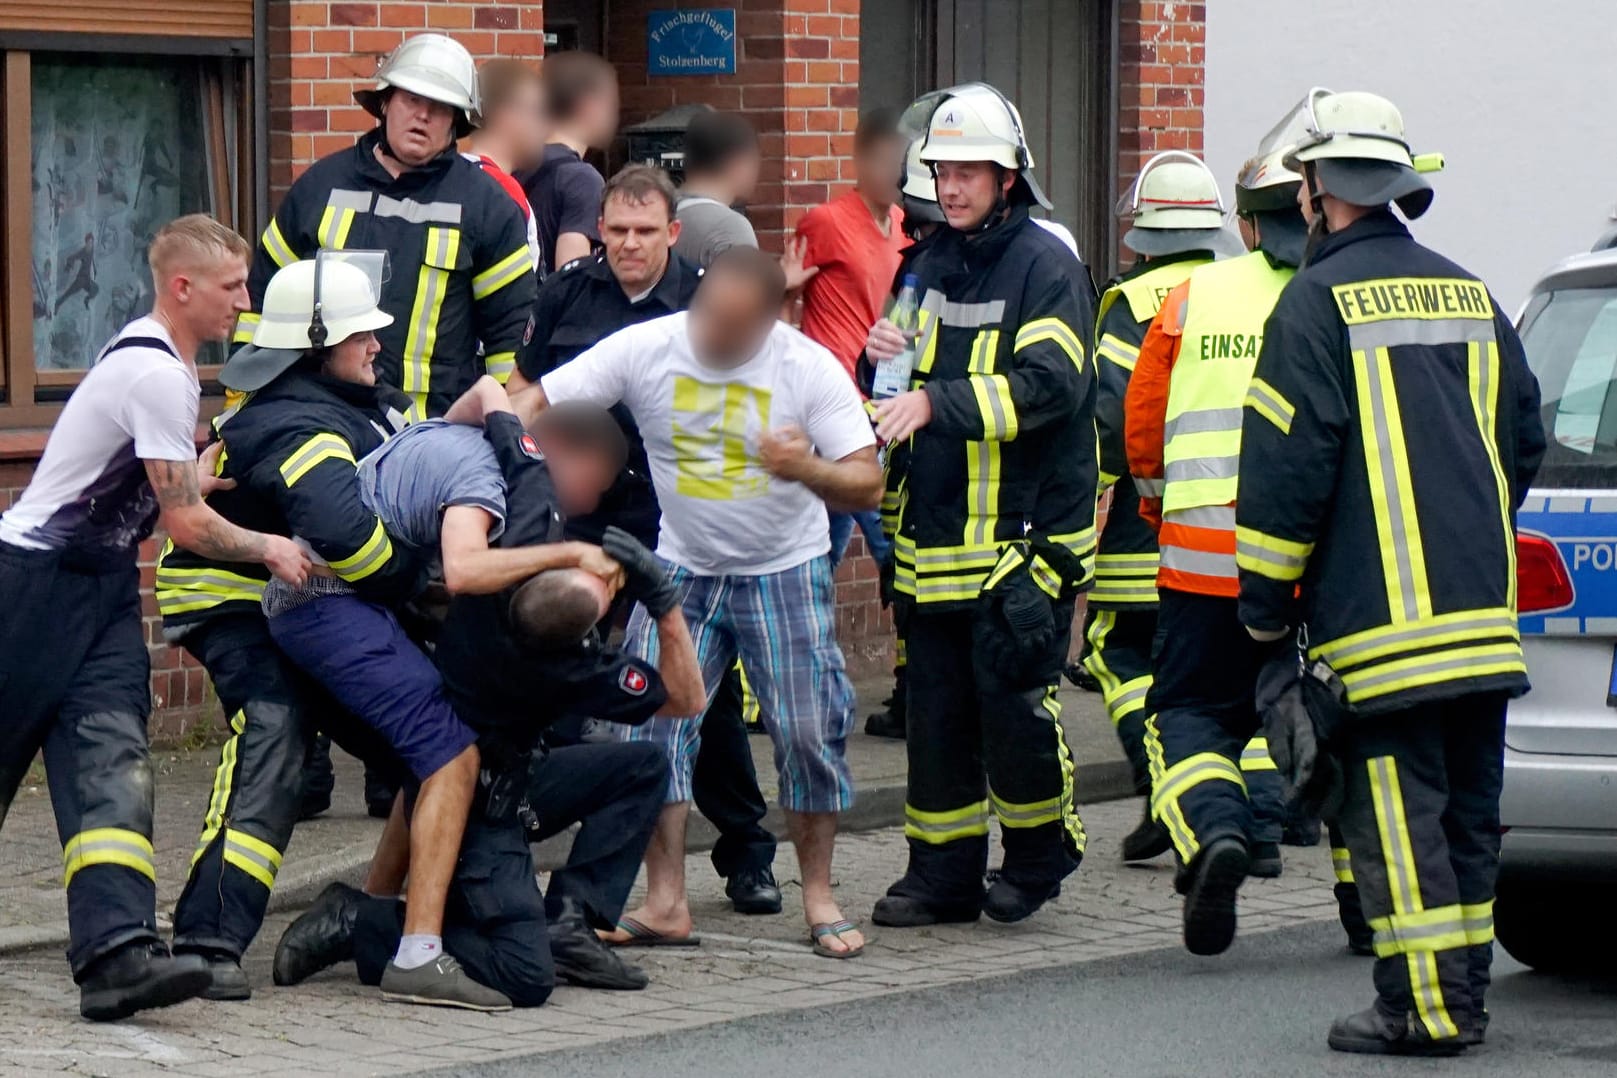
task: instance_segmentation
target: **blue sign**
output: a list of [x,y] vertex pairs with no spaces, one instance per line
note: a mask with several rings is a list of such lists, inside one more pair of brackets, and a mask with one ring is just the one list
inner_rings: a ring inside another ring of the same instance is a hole
[[714,9],[654,10],[648,17],[648,69],[651,76],[687,76],[732,74],[736,73],[736,17],[733,9]]

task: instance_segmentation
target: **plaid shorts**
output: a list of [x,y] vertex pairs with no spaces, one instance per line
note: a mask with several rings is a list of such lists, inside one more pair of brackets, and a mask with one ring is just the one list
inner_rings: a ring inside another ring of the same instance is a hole
[[[844,751],[854,720],[854,695],[834,633],[834,593],[829,558],[824,555],[798,567],[762,576],[699,576],[675,566],[675,581],[684,591],[683,612],[691,630],[710,704],[723,677],[739,657],[760,707],[761,717],[773,741],[781,807],[797,812],[840,812],[852,807],[854,791]],[[640,727],[618,727],[622,739],[654,741],[664,747],[670,762],[669,803],[692,800],[692,773],[700,740],[701,715],[679,718],[654,718]],[[658,651],[655,624],[638,605],[627,629],[627,650],[655,664]]]

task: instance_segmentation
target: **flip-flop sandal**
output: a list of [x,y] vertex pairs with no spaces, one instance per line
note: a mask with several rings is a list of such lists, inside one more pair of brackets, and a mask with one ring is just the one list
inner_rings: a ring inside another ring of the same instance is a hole
[[815,954],[824,957],[835,959],[851,959],[863,953],[865,945],[839,951],[828,947],[821,941],[827,936],[835,936],[840,940],[844,933],[858,930],[856,925],[846,919],[836,922],[815,924],[811,926],[810,940]]
[[607,945],[615,947],[700,947],[701,941],[699,936],[674,937],[660,932],[631,917],[623,917],[616,923],[619,930],[628,933],[628,938],[620,940],[603,940]]

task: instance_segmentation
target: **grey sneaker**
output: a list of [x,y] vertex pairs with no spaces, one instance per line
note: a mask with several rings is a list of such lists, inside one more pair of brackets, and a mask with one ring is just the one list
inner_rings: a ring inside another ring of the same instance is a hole
[[513,1005],[507,996],[472,979],[452,956],[443,954],[435,960],[414,969],[405,970],[390,960],[383,974],[380,986],[384,1000],[491,1012],[509,1010]]

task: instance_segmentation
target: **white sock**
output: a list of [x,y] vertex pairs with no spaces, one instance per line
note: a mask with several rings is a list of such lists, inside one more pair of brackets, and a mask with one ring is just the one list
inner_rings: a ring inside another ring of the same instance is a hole
[[404,935],[401,939],[397,952],[393,960],[394,964],[405,970],[415,969],[435,960],[443,953],[441,936],[421,934],[422,935]]

